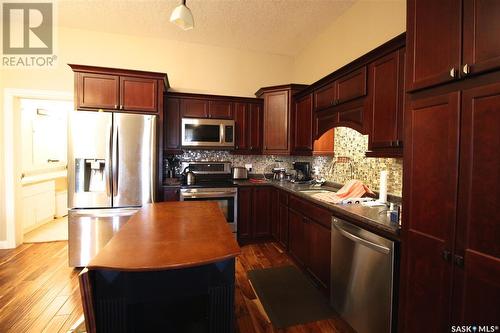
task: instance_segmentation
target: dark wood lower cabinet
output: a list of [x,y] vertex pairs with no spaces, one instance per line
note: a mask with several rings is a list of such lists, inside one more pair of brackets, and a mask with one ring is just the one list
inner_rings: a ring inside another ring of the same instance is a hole
[[252,199],[253,187],[240,187],[238,190],[238,213],[237,220],[238,218],[237,231],[239,240],[247,240],[251,239],[252,235]]
[[163,201],[179,201],[180,197],[180,189],[178,188],[170,188],[167,187],[163,188]]
[[238,240],[245,242],[256,240],[271,239],[273,232],[273,228],[276,228],[278,216],[277,211],[277,189],[270,186],[249,186],[238,188]]
[[324,289],[329,289],[330,279],[331,251],[331,234],[330,229],[313,221],[308,220],[307,227],[307,233],[308,257],[307,261],[308,265],[308,270],[315,278]]
[[279,203],[279,238],[277,238],[279,242],[283,248],[288,249],[289,243],[289,225],[288,218],[289,220],[288,207],[286,204]]
[[292,257],[301,265],[305,265],[307,259],[307,255],[306,232],[306,222],[301,214],[297,212],[290,208],[288,212],[289,230],[289,251]]

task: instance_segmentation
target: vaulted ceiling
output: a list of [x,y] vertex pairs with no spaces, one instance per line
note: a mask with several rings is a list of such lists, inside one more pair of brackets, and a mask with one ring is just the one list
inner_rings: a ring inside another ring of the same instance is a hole
[[184,32],[169,22],[170,13],[181,0],[57,0],[58,22],[59,26],[105,32],[144,36],[196,43],[290,56],[298,54],[309,42],[312,38],[321,32],[349,8],[356,0],[187,0],[187,5],[192,11],[195,22],[195,29]]

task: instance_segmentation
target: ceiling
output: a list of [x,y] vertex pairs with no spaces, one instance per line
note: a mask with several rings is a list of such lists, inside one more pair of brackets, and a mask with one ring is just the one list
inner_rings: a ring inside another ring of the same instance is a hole
[[115,33],[160,38],[261,52],[291,56],[298,54],[309,42],[312,38],[321,32],[350,7],[357,0],[187,0],[187,5],[192,11],[195,22],[195,29],[187,31],[183,31],[169,22],[170,13],[181,0],[57,0],[58,22],[59,26]]

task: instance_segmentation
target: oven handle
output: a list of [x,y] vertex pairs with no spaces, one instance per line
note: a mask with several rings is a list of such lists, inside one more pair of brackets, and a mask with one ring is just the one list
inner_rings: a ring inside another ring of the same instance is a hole
[[182,193],[181,191],[181,197],[188,198],[204,198],[223,197],[235,197],[237,193],[231,192],[218,192],[190,193]]

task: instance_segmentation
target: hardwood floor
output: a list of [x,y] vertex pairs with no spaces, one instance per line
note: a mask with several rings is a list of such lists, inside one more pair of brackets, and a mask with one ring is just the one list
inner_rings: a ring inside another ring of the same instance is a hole
[[[13,250],[0,250],[0,332],[67,332],[82,314],[82,310],[77,277],[80,272],[67,266],[67,242],[47,243],[25,244]],[[299,325],[280,330],[273,328],[266,317],[247,278],[246,272],[251,269],[273,267],[293,264],[286,254],[282,253],[273,242],[253,245],[242,246],[242,254],[236,261],[236,291],[235,295],[237,328],[237,332],[242,333],[278,332],[282,333],[327,332],[352,332],[346,324],[337,318]]]

